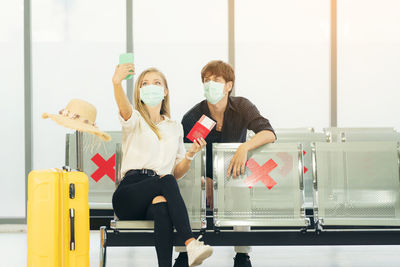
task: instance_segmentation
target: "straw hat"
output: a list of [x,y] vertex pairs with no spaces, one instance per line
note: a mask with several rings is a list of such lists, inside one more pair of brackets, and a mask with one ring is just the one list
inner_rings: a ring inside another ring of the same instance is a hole
[[99,137],[105,141],[110,141],[111,137],[106,133],[99,130],[95,123],[96,119],[97,112],[95,107],[91,104],[83,100],[77,99],[72,99],[65,108],[60,111],[58,115],[43,113],[42,118],[46,119],[49,118],[53,120],[59,124],[65,127],[76,130],[93,134]]

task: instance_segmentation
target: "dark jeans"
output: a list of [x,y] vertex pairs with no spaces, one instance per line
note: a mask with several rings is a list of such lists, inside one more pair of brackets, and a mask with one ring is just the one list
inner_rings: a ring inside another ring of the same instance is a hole
[[[181,195],[179,189],[176,179],[171,175],[166,175],[163,177],[140,174],[129,175],[129,171],[114,193],[112,200],[114,211],[120,220],[154,220],[154,229],[155,243],[159,266],[171,266],[172,262],[173,232],[173,225],[184,241],[194,237],[191,230],[187,210]],[[161,195],[168,201],[165,203],[152,204],[153,198]]]

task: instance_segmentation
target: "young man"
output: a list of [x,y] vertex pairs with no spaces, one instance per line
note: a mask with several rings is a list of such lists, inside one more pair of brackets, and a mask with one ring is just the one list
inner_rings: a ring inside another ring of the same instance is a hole
[[[261,116],[256,106],[247,99],[242,97],[236,97],[230,96],[235,80],[235,76],[233,68],[228,64],[222,61],[211,61],[201,70],[201,77],[204,87],[204,94],[206,99],[196,105],[183,116],[182,123],[184,130],[185,142],[192,142],[186,138],[186,136],[203,114],[216,121],[216,125],[205,139],[207,143],[206,167],[207,183],[207,203],[212,208],[212,180],[213,176],[212,171],[212,143],[242,143],[237,150],[232,159],[228,168],[227,173],[235,178],[242,174],[244,174],[248,151],[265,144],[274,142],[276,138],[273,128],[267,119]],[[236,255],[234,259],[234,267],[251,267],[251,263],[248,254],[251,250],[251,247],[239,247],[235,247]],[[183,266],[187,266],[187,255],[181,252],[175,263],[174,267]],[[256,132],[255,136],[246,142],[247,129]],[[235,227],[234,230],[246,231],[250,231],[250,227]]]

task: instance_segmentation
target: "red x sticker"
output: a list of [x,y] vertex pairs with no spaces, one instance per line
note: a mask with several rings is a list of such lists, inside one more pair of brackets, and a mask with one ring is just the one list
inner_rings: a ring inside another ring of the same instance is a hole
[[[308,168],[304,166],[304,175],[308,170]],[[303,156],[307,155],[306,154],[306,152],[304,149],[303,151]]]
[[307,167],[304,167],[304,174],[307,173],[308,169]]
[[247,177],[244,181],[244,183],[248,185],[250,188],[259,181],[261,181],[268,189],[272,189],[276,184],[276,183],[269,175],[269,174],[272,170],[278,166],[276,162],[271,159],[267,161],[264,165],[260,166],[255,160],[251,158],[246,162],[246,166],[249,168],[252,173],[251,175]]
[[278,173],[283,176],[287,176],[293,168],[293,159],[291,155],[285,152],[278,152],[276,155],[282,160],[283,164],[281,165],[279,170]]
[[103,175],[107,175],[111,180],[115,182],[115,168],[114,170],[115,164],[115,154],[113,154],[107,161],[98,153],[91,159],[99,168],[90,176],[97,182],[105,176]]

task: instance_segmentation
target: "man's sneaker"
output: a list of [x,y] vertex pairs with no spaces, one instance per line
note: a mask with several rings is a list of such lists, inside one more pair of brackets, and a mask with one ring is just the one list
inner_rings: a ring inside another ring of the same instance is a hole
[[189,267],[188,262],[188,254],[185,252],[180,252],[178,258],[175,259],[175,263],[174,263],[173,267]]
[[234,259],[234,267],[252,267],[250,259],[250,257],[244,253],[237,253]]
[[190,242],[187,246],[187,252],[188,256],[189,264],[190,267],[200,265],[204,260],[212,255],[213,251],[212,247],[208,245],[204,245],[204,242],[198,240],[202,239],[202,235],[200,235],[197,239]]

